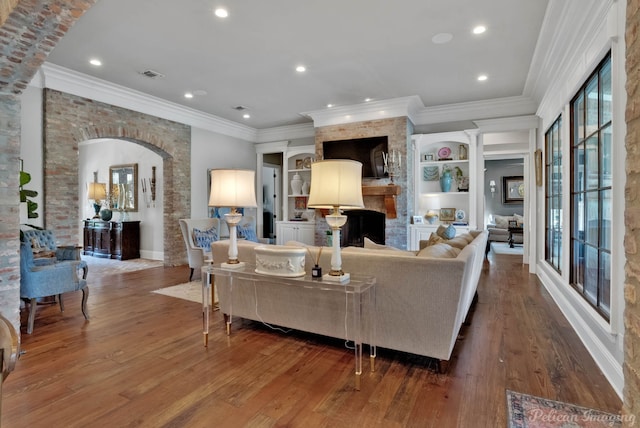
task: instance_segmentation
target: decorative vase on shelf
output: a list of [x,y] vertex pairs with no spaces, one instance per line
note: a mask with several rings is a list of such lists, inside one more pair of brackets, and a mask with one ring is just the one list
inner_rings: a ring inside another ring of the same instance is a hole
[[297,172],[293,177],[291,181],[292,194],[297,195],[303,194],[302,193],[302,188],[303,182],[299,174]]
[[451,188],[451,184],[453,179],[450,172],[445,170],[442,174],[440,178],[440,184],[442,192],[449,192]]
[[310,187],[310,183],[306,181],[304,181],[302,185],[302,194],[307,195],[309,194]]

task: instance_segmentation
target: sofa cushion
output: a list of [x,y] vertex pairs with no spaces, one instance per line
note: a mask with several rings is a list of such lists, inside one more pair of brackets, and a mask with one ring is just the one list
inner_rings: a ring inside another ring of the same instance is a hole
[[504,229],[508,229],[509,226],[508,222],[514,219],[510,216],[496,215],[494,215],[494,221],[497,228]]
[[243,239],[254,242],[258,242],[258,240],[256,232],[252,225],[248,224],[243,225],[237,225],[236,227],[237,233],[237,237]]
[[455,248],[462,249],[470,243],[463,237],[459,236],[452,239],[446,240],[445,243]]
[[219,238],[217,229],[214,227],[206,230],[201,230],[197,228],[193,228],[193,239],[196,246],[203,248],[207,252],[211,252],[211,243],[217,241]]
[[446,243],[439,243],[434,245],[428,246],[418,252],[417,257],[447,258],[456,258],[461,250],[450,245]]
[[390,246],[386,245],[378,244],[366,237],[364,237],[364,248],[371,249],[385,249],[398,251],[402,251],[403,250]]
[[435,233],[439,236],[445,239],[450,239],[454,238],[456,234],[456,230],[454,226],[452,225],[444,226],[446,225],[440,225]]

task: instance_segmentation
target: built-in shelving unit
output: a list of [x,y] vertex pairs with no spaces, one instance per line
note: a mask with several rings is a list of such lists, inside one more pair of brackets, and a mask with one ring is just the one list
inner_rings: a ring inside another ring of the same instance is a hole
[[[432,134],[420,134],[412,136],[415,164],[414,185],[415,191],[413,215],[422,217],[425,224],[412,224],[409,229],[409,248],[417,251],[419,239],[428,239],[429,235],[436,230],[439,225],[454,223],[458,233],[463,233],[474,227],[476,222],[475,205],[475,192],[473,180],[475,176],[475,162],[476,150],[469,137],[465,132],[451,132]],[[451,187],[447,192],[441,185],[440,178],[445,170],[449,170],[452,177]],[[439,217],[433,224],[429,224],[425,215],[430,211],[437,213]],[[454,216],[447,219],[444,215],[447,211]]]

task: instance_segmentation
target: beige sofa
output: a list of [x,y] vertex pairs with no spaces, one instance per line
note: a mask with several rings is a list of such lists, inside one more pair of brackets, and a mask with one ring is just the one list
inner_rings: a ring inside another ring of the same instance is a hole
[[[380,347],[436,358],[440,363],[440,370],[445,371],[460,329],[473,302],[482,268],[487,237],[487,231],[472,231],[464,245],[459,245],[464,239],[454,238],[461,250],[448,245],[436,244],[441,248],[449,247],[443,252],[432,246],[431,255],[426,255],[427,251],[420,253],[390,249],[376,249],[349,247],[342,250],[342,265],[345,272],[376,277],[376,297],[377,328],[375,343]],[[345,338],[344,315],[345,298],[334,292],[332,296],[310,296],[308,289],[293,290],[287,289],[287,295],[282,294],[283,287],[266,283],[254,292],[241,296],[237,293],[233,294],[233,316],[245,318],[332,337]],[[309,313],[318,309],[313,299],[336,299],[331,306],[334,312],[327,322],[320,323],[310,320]],[[255,242],[238,242],[239,260],[255,264]],[[212,242],[213,260],[222,260],[227,251],[227,241]],[[319,264],[325,271],[330,267],[331,248],[324,246]],[[221,311],[227,315],[231,303],[228,295],[218,288]],[[318,247],[310,247],[305,264],[308,274],[313,264],[312,257],[317,255]]]

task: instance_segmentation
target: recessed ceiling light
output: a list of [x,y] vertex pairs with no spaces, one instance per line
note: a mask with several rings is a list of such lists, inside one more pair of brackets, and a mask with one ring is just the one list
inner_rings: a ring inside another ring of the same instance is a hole
[[249,119],[251,117],[249,113],[248,115],[247,113],[243,115],[244,120],[245,119]]
[[306,67],[302,65],[300,65],[296,67],[296,71],[300,73],[304,72],[306,71]]
[[89,63],[94,66],[101,66],[102,64],[102,63],[99,59],[95,58],[91,59],[90,59]]
[[185,98],[190,99],[194,97],[193,93],[190,92],[186,92],[184,95]]
[[228,16],[229,15],[227,10],[223,8],[216,8],[214,12],[217,17],[222,18],[227,18]]
[[481,76],[480,74],[477,78],[478,81],[486,81],[488,78],[488,76],[483,74]]
[[481,25],[480,25],[473,28],[473,34],[477,34],[476,35],[484,33],[486,31],[486,27]]
[[365,98],[364,100],[365,102],[369,102],[373,99],[369,98]]
[[333,104],[327,104],[327,108],[332,108],[333,106]]
[[437,44],[442,44],[450,42],[453,38],[453,35],[450,33],[438,33],[432,37],[432,43]]

